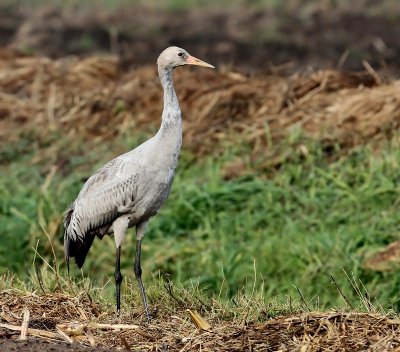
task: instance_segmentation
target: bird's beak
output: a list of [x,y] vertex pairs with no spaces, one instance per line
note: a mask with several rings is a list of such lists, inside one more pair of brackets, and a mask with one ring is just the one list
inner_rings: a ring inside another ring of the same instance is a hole
[[189,56],[186,61],[188,63],[186,64],[202,66],[211,68],[215,68],[215,67],[197,58],[190,55]]

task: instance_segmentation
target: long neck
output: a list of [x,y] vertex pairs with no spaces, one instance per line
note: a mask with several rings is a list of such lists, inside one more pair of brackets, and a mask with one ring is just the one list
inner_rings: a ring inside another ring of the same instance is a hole
[[172,69],[159,68],[159,73],[160,79],[164,92],[164,107],[162,115],[162,119],[160,128],[155,137],[157,142],[157,157],[161,159],[160,162],[173,169],[176,167],[179,154],[182,142],[182,118],[178,100],[173,86],[172,75]]
[[172,68],[159,68],[159,75],[161,83],[163,88],[164,94],[164,106],[162,116],[162,120],[159,132],[165,133],[169,131],[173,127],[181,129],[181,112],[177,96],[174,89],[173,82]]

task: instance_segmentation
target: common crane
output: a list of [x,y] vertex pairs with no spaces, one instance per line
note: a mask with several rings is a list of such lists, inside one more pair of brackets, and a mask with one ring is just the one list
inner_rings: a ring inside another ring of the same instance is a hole
[[142,281],[141,258],[141,244],[150,218],[157,214],[169,195],[182,142],[182,116],[178,100],[173,84],[173,69],[179,66],[188,65],[195,65],[213,68],[215,67],[192,56],[186,51],[178,47],[169,47],[162,52],[157,60],[159,77],[164,91],[164,105],[160,128],[154,136],[136,148],[108,162],[90,177],[82,188],[77,198],[67,210],[64,219],[64,247],[66,261],[69,269],[70,258],[74,257],[78,267],[81,268],[96,236],[101,238],[105,235],[114,235],[116,250],[115,282],[116,288],[116,308],[118,316],[120,311],[120,289],[123,278],[120,269],[121,246],[128,228],[136,227],[136,251],[134,269],[142,300],[147,321],[151,320],[144,286]]

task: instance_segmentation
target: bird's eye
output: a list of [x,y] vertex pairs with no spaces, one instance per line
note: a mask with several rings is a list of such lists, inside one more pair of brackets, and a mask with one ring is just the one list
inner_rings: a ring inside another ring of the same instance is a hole
[[178,53],[178,56],[182,57],[184,54],[185,53],[182,52]]

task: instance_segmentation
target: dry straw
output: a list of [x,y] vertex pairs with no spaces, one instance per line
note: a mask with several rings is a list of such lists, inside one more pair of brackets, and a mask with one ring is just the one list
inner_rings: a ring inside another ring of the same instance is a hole
[[[107,348],[128,348],[133,350],[152,351],[167,349],[169,351],[324,351],[386,351],[400,349],[400,320],[389,318],[380,314],[335,312],[310,312],[297,315],[273,318],[264,323],[250,323],[242,325],[236,320],[225,321],[211,315],[207,317],[207,329],[204,329],[204,318],[200,318],[202,324],[196,328],[184,310],[171,315],[165,313],[156,316],[150,325],[142,326],[136,324],[139,319],[134,315],[138,312],[134,308],[123,317],[124,324],[119,323],[112,312],[101,312],[101,308],[96,306],[84,295],[71,296],[57,293],[39,296],[32,294],[23,295],[11,291],[0,292],[0,301],[2,309],[1,317],[0,330],[0,338],[10,337],[13,331],[17,331],[16,339],[22,329],[24,310],[29,309],[31,316],[27,335],[28,341],[34,337],[43,340],[52,340],[77,343],[87,347],[96,346]],[[198,313],[195,320],[199,319]]]
[[[248,143],[254,156],[261,154],[272,155],[273,145],[291,134],[294,128],[302,130],[305,136],[329,145],[336,144],[348,147],[374,139],[387,138],[400,125],[400,81],[387,82],[368,66],[368,70],[361,73],[346,73],[330,70],[288,77],[273,75],[261,75],[250,77],[239,73],[204,70],[178,70],[175,76],[177,89],[184,115],[184,146],[199,155],[221,152],[226,146],[238,144],[238,133],[242,143]],[[162,92],[154,66],[138,68],[124,73],[120,68],[117,58],[110,56],[97,56],[84,59],[64,58],[59,60],[31,57],[22,57],[4,50],[0,55],[0,144],[16,142],[21,134],[34,136],[36,144],[43,145],[52,131],[72,138],[77,135],[87,140],[111,140],[124,131],[133,134],[143,131],[151,132],[159,123],[162,106]],[[36,160],[47,157],[44,151]]]

